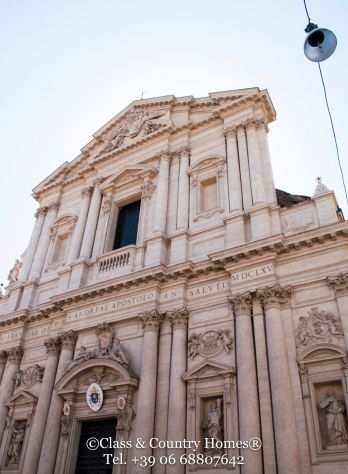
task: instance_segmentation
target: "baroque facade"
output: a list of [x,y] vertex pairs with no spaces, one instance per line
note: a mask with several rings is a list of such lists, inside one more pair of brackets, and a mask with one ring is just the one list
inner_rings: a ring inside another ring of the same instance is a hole
[[[77,158],[62,165],[33,190],[39,204],[30,241],[22,261],[17,260],[9,275],[9,284],[0,301],[0,472],[29,474],[118,473],[184,474],[193,471],[208,473],[233,471],[243,474],[342,474],[348,471],[348,227],[333,195],[319,179],[313,197],[293,195],[275,188],[268,148],[268,124],[275,120],[275,111],[267,91],[255,88],[215,93],[203,98],[169,96],[135,101],[96,132]],[[245,456],[245,465],[164,464],[142,467],[131,459],[141,456],[170,457],[191,454]],[[86,450],[86,439],[92,435],[110,435],[119,442],[114,453],[128,464],[95,467],[100,451]],[[149,439],[202,442],[197,446],[148,445]],[[232,440],[246,441],[260,437],[263,447],[258,450],[226,443]],[[147,442],[142,450],[134,444],[139,437]],[[207,447],[202,440],[212,440]]]

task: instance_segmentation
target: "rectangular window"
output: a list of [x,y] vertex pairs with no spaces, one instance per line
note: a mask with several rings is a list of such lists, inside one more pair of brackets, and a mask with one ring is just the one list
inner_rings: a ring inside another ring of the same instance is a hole
[[140,209],[140,205],[141,201],[137,201],[122,207],[119,211],[115,239],[113,248],[114,250],[128,245],[132,245],[136,244],[137,236],[138,224]]
[[200,205],[200,211],[208,211],[217,207],[217,187],[216,178],[212,178],[201,182]]

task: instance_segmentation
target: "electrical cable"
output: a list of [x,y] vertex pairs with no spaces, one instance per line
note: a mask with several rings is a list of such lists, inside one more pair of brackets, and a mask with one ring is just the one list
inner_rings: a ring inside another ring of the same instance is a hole
[[[330,121],[331,125],[332,132],[335,144],[337,159],[340,171],[346,199],[348,206],[348,194],[343,171],[339,150],[337,137],[336,134],[332,115],[328,99],[327,91],[322,71],[321,66],[319,61],[318,63],[318,67],[322,85],[325,99],[326,106]],[[306,0],[303,0],[304,6],[309,24],[311,21],[306,2]]]

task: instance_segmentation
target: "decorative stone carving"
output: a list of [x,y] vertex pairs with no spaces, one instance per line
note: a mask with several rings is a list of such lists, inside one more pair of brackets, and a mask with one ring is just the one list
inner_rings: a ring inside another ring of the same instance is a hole
[[7,459],[8,457],[7,464],[10,465],[15,465],[19,464],[22,448],[25,435],[26,423],[25,419],[20,421],[15,421],[14,425],[9,446],[7,454]]
[[75,345],[76,339],[77,338],[76,333],[72,330],[70,330],[60,335],[61,343],[63,348],[66,348],[73,349]]
[[12,362],[19,364],[20,360],[21,361],[23,354],[23,349],[20,347],[13,347],[7,351],[9,361]]
[[141,188],[142,196],[143,199],[150,199],[156,187],[148,176],[144,179],[144,183]]
[[251,311],[252,300],[252,296],[251,293],[247,292],[236,296],[230,299],[236,314],[237,315],[245,314],[250,315]]
[[174,327],[175,328],[185,328],[187,325],[189,314],[189,313],[186,307],[182,307],[184,308],[177,309],[169,312],[167,314],[168,319],[170,320]]
[[22,261],[18,259],[16,259],[14,266],[13,266],[8,275],[8,279],[9,283],[10,286],[18,282],[19,278],[19,274],[22,266]]
[[346,410],[345,405],[343,401],[337,399],[334,395],[330,395],[319,403],[319,407],[325,411],[328,437],[328,442],[327,449],[333,449],[339,447],[348,447],[348,437],[346,421],[344,415]]
[[158,330],[159,325],[163,318],[163,314],[162,316],[156,309],[138,315],[138,318],[142,321],[144,329],[144,331],[151,330]]
[[128,367],[129,363],[128,359],[121,345],[119,338],[115,336],[112,327],[107,323],[103,323],[97,326],[96,333],[98,340],[98,348],[95,350],[87,350],[85,346],[81,346],[77,355],[69,365],[69,369],[76,365],[77,365],[92,358],[108,358],[114,360],[124,367]]
[[135,413],[133,408],[127,403],[125,407],[117,413],[117,431],[124,431],[128,432],[131,430],[132,426],[132,422],[135,416]]
[[61,421],[61,436],[66,437],[69,435],[71,424],[71,416],[63,415],[62,414]]
[[330,287],[334,289],[337,294],[338,295],[343,294],[347,294],[348,292],[348,273],[342,273],[334,277],[329,277],[326,279],[327,283]]
[[334,314],[324,310],[320,310],[316,307],[314,307],[309,310],[308,317],[300,316],[296,332],[296,344],[298,348],[305,347],[315,344],[324,343],[328,343],[336,341],[338,339],[343,337],[343,331],[341,321]]
[[102,211],[104,215],[110,213],[112,206],[113,200],[111,195],[108,195],[103,201],[102,207]]
[[45,346],[48,354],[51,353],[56,353],[59,351],[60,347],[60,338],[48,338],[44,343]]
[[30,388],[37,383],[41,383],[43,376],[44,372],[44,368],[37,364],[28,367],[24,370],[19,370],[16,375],[16,380],[15,382],[16,388],[22,385],[26,388]]
[[[215,441],[224,441],[223,424],[223,402],[222,397],[217,397],[213,399],[209,399],[204,402],[205,407],[203,407],[205,412],[205,416],[202,425],[203,438],[207,438],[212,439]],[[221,454],[221,450],[215,447],[213,448],[207,449],[207,454],[212,455]]]
[[279,285],[274,285],[274,286],[263,289],[256,292],[257,297],[261,299],[261,300],[266,306],[270,306],[274,305],[279,306],[279,305],[288,303],[291,297],[292,291],[291,287],[282,287]]
[[192,333],[188,340],[188,348],[189,356],[192,361],[196,356],[200,355],[204,357],[210,357],[218,354],[224,351],[227,353],[231,351],[233,346],[233,340],[228,329],[223,329],[219,330],[210,330],[200,334]]
[[314,193],[314,197],[323,194],[328,193],[329,191],[328,187],[322,182],[322,178],[317,176],[316,181],[317,182],[316,187]]
[[105,152],[118,148],[125,144],[126,141],[134,139],[141,135],[147,136],[165,126],[167,124],[162,121],[157,121],[164,116],[164,113],[157,111],[147,111],[143,109],[134,109],[129,112],[113,134],[110,141],[104,149]]

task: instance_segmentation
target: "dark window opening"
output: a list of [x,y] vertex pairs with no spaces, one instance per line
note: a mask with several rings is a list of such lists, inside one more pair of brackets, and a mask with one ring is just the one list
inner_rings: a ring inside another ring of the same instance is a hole
[[137,236],[138,224],[140,209],[140,201],[136,201],[121,208],[118,215],[116,232],[114,244],[113,248],[114,250],[128,245],[132,245],[136,244]]

